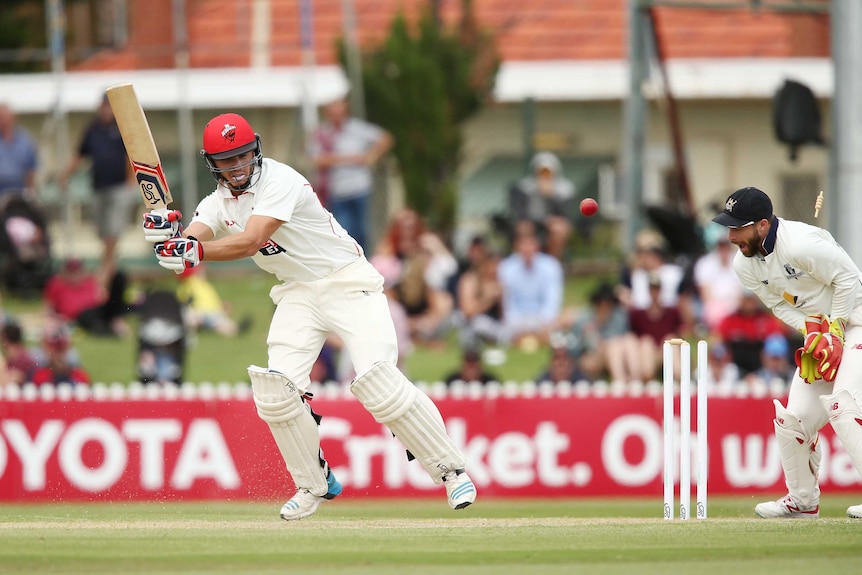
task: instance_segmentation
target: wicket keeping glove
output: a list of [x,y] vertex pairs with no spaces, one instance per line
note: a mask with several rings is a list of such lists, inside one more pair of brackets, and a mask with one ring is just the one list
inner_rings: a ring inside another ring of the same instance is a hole
[[828,323],[828,331],[824,331],[823,336],[818,343],[813,355],[818,362],[818,369],[822,374],[824,380],[830,382],[834,381],[843,355],[844,337],[846,322],[845,318],[839,318]]
[[192,237],[185,238],[177,237],[164,242],[159,242],[154,245],[154,251],[157,257],[159,265],[165,268],[179,273],[186,269],[194,267],[199,265],[203,259],[203,251],[202,244],[196,238]]
[[160,242],[164,242],[181,235],[183,230],[181,212],[176,210],[154,210],[143,214],[143,226],[144,236],[146,240],[153,243]]
[[811,353],[804,353],[799,357],[797,357],[797,363],[799,367],[799,375],[806,383],[810,384],[817,380],[823,379],[823,375],[819,372],[819,363],[813,356]]
[[824,319],[822,315],[810,315],[806,317],[802,332],[804,339],[802,346],[797,349],[794,356],[796,366],[799,368],[800,377],[809,384],[822,377],[817,368],[819,361],[813,358],[813,354],[818,342],[822,339],[823,331],[828,331],[828,321]]

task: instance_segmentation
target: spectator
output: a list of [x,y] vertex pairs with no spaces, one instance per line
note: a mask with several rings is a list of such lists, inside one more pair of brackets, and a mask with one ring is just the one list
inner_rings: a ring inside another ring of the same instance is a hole
[[537,377],[536,381],[540,383],[545,382],[555,383],[554,384],[566,381],[572,383],[588,379],[587,376],[581,370],[577,359],[569,350],[565,345],[549,345],[550,353],[550,360],[547,369]]
[[[401,262],[395,257],[373,256],[370,261],[384,279],[383,289],[395,329],[398,351],[397,365],[403,372],[406,368],[406,357],[412,353],[414,348],[411,336],[409,318],[405,309],[400,301],[396,290],[401,278]],[[342,373],[350,372],[350,377],[341,377],[345,381],[350,381],[353,377],[352,365],[346,369],[338,371]],[[350,364],[349,359],[345,355],[343,363]]]
[[450,327],[454,303],[453,297],[446,287],[450,276],[457,270],[457,262],[437,235],[427,230],[419,214],[412,210],[406,209],[394,214],[386,235],[378,246],[374,260],[376,266],[387,266],[386,260],[397,260],[400,269],[398,282],[393,287],[393,292],[407,314],[411,340],[415,342],[436,343],[441,341],[446,329]]
[[503,290],[498,274],[500,259],[496,254],[488,253],[485,257],[476,261],[473,266],[464,272],[458,281],[456,293],[460,343],[462,347],[474,347],[483,342],[499,343],[503,316],[502,300]]
[[250,316],[245,317],[239,323],[230,316],[228,306],[221,298],[213,284],[207,280],[204,265],[186,269],[179,277],[179,284],[176,291],[177,299],[183,307],[185,323],[190,329],[200,331],[210,331],[226,337],[233,337],[248,330],[252,321]]
[[65,261],[60,271],[49,279],[45,287],[43,297],[47,310],[65,322],[74,323],[83,329],[97,335],[122,336],[129,332],[124,316],[130,309],[125,300],[127,281],[125,274],[120,271],[115,272],[111,278],[109,291],[103,288],[99,278],[86,270],[82,261],[78,259],[72,258]]
[[620,283],[617,287],[618,299],[629,309],[645,309],[651,305],[649,282],[649,275],[655,272],[661,279],[660,303],[667,307],[678,307],[684,323],[683,333],[687,333],[696,322],[694,309],[693,294],[694,288],[690,279],[682,266],[667,261],[666,256],[667,249],[665,240],[655,230],[644,230],[637,235],[635,242],[635,252],[629,263],[622,271]]
[[607,284],[601,284],[590,294],[590,309],[578,317],[568,334],[568,348],[576,359],[581,370],[587,378],[594,380],[607,376],[612,381],[628,382],[633,381],[644,381],[645,373],[637,340],[630,330],[627,310],[617,301],[614,288]]
[[529,234],[522,234],[516,238],[514,252],[501,262],[498,269],[498,275],[502,289],[503,325],[502,336],[504,341],[522,346],[526,349],[536,349],[539,344],[548,342],[551,331],[556,328],[561,311],[563,298],[564,275],[561,263],[554,257],[539,251],[540,245],[537,236]]
[[468,348],[463,352],[461,364],[455,371],[446,376],[445,381],[450,386],[453,382],[460,381],[465,383],[478,382],[485,384],[492,381],[500,381],[496,375],[486,371],[482,364],[481,355],[477,349],[473,348]]
[[679,336],[682,328],[682,320],[679,310],[676,306],[669,306],[663,305],[660,299],[661,291],[661,277],[655,272],[649,274],[648,281],[651,300],[650,306],[644,309],[629,309],[629,317],[630,329],[638,341],[643,369],[643,381],[648,381],[657,376],[662,360],[662,347],[665,340]]
[[733,363],[730,353],[726,345],[719,341],[708,344],[708,376],[707,378],[711,385],[724,390],[730,390],[737,386],[741,379],[739,367]]
[[743,291],[742,285],[733,269],[733,258],[736,251],[727,239],[726,234],[717,239],[715,246],[695,263],[694,270],[694,279],[700,301],[702,305],[702,317],[707,329],[712,332],[716,330],[723,319],[738,307]]
[[753,292],[744,291],[738,309],[723,319],[718,328],[717,334],[730,350],[732,360],[740,369],[742,376],[760,369],[760,356],[765,340],[771,335],[784,335],[785,330],[784,326],[772,313],[765,309],[759,299]]
[[531,161],[532,173],[521,180],[510,189],[509,202],[516,222],[531,221],[547,253],[557,258],[562,259],[572,232],[571,220],[575,202],[575,188],[572,181],[564,177],[558,157],[550,152],[538,152]]
[[19,324],[13,321],[9,321],[4,324],[0,333],[0,341],[6,365],[6,375],[4,383],[10,382],[20,385],[30,381],[37,366],[36,359],[25,344],[22,330]]
[[15,192],[31,196],[35,194],[35,179],[38,166],[38,153],[36,144],[29,134],[22,128],[17,125],[16,115],[7,104],[0,103],[0,196]]
[[750,384],[758,382],[771,386],[775,380],[779,381],[787,387],[795,371],[795,364],[790,360],[788,340],[783,335],[773,334],[765,339],[760,356],[760,367],[746,376],[746,381]]
[[310,154],[318,171],[318,180],[315,187],[320,199],[346,231],[365,249],[369,249],[367,227],[369,200],[374,186],[372,169],[391,148],[394,142],[391,134],[379,127],[357,118],[350,118],[347,99],[341,98],[328,104],[324,109],[325,120],[313,136],[310,147]]
[[71,175],[79,168],[84,158],[89,158],[92,187],[95,196],[93,205],[98,234],[103,244],[103,254],[100,273],[103,281],[107,282],[116,269],[116,248],[119,237],[131,221],[131,213],[139,202],[140,196],[132,182],[125,148],[111,107],[107,97],[103,96],[95,117],[87,127],[82,137],[76,153],[66,168],[57,178],[61,188],[65,188]]
[[55,325],[45,328],[42,339],[42,351],[44,355],[44,359],[34,371],[32,380],[36,385],[65,383],[78,384],[89,384],[91,380],[87,371],[70,360],[71,338],[67,328],[62,325]]

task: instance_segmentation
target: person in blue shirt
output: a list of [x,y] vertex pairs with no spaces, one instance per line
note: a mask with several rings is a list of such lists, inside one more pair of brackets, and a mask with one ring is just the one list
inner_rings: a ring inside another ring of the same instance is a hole
[[38,152],[35,142],[23,128],[17,125],[16,115],[8,105],[0,103],[0,197],[9,193],[23,193],[31,196],[35,190],[35,178],[38,165]]

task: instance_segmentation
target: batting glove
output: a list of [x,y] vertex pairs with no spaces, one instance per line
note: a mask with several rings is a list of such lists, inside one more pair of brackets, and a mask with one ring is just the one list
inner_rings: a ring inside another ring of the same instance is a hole
[[181,220],[182,216],[181,212],[176,210],[154,210],[143,214],[143,226],[144,236],[146,240],[153,243],[160,242],[165,242],[182,234],[183,228]]
[[203,251],[202,244],[195,238],[189,237],[187,238],[173,238],[167,241],[156,243],[154,249],[159,265],[167,269],[179,272],[199,265],[203,259]]
[[843,355],[845,326],[846,326],[846,319],[839,318],[830,322],[828,326],[828,331],[825,331],[822,338],[813,354],[814,358],[818,361],[818,369],[823,375],[824,380],[830,382],[834,381]]

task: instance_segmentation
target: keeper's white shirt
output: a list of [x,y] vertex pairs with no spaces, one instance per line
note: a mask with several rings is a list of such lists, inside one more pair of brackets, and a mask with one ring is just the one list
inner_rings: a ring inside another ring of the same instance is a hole
[[734,258],[734,269],[745,288],[755,293],[778,318],[796,330],[803,329],[806,315],[825,314],[831,319],[847,318],[852,325],[862,325],[862,273],[846,252],[827,230],[800,222],[777,218],[764,241],[766,256],[745,257],[740,251]]
[[237,198],[222,184],[200,202],[192,221],[206,224],[217,238],[242,232],[253,213],[285,221],[252,258],[260,268],[274,275],[283,282],[307,282],[325,278],[364,256],[362,249],[322,205],[307,179],[290,166],[264,157],[259,180]]

